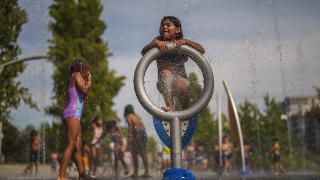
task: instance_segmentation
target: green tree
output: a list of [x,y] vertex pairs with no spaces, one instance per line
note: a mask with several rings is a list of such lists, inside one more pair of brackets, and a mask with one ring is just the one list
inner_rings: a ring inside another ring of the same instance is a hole
[[29,147],[28,144],[28,134],[23,134],[14,126],[8,121],[4,121],[3,124],[3,132],[4,136],[2,149],[5,157],[5,161],[8,162],[26,162],[28,155],[27,151]]
[[273,98],[269,98],[271,97],[267,94],[264,98],[264,103],[265,107],[264,112],[261,118],[261,130],[263,133],[262,139],[263,145],[262,143],[262,148],[266,150],[270,148],[271,148],[272,142],[271,138],[276,137],[280,140],[279,141],[282,146],[282,151],[287,152],[288,152],[288,133],[287,128],[286,121],[282,120],[281,118],[282,112],[283,114],[282,108],[279,102],[278,102]]
[[[65,136],[65,131],[62,127],[61,123],[57,123],[53,122],[55,123],[42,123],[39,129],[40,131],[41,137],[44,138],[44,137],[46,138],[41,140],[43,140],[43,145],[45,145],[46,153],[46,162],[49,162],[51,153],[54,151],[62,152],[66,145]],[[45,135],[43,134],[45,131]]]
[[[9,67],[4,68],[0,75],[0,120],[3,124],[3,130],[5,136],[3,140],[3,147],[4,155],[7,161],[18,160],[16,161],[21,161],[23,157],[19,157],[18,154],[22,151],[19,151],[26,148],[21,148],[20,135],[18,129],[11,124],[9,120],[11,110],[15,109],[19,106],[22,101],[26,104],[32,108],[36,107],[35,103],[31,99],[30,93],[28,92],[27,88],[23,87],[20,82],[15,79],[18,75],[22,73],[26,66],[22,64],[16,64]],[[17,42],[22,26],[27,20],[27,15],[25,11],[20,8],[16,0],[2,0],[0,3],[0,64],[3,64],[17,58],[21,51],[19,46]]]
[[[213,114],[210,110],[208,106],[203,110],[202,110],[198,116],[198,120],[197,127],[196,131],[193,137],[194,142],[199,145],[202,145],[205,149],[206,153],[211,154],[212,154],[213,150],[214,150],[214,146],[218,141],[218,130],[217,121],[213,119]],[[198,81],[196,74],[192,73],[188,76],[191,83],[189,88],[191,103],[195,102],[199,99],[202,94],[202,88]]]
[[[305,115],[309,118],[311,118],[315,119],[316,122],[319,126],[320,124],[320,106],[319,104],[315,106],[311,109],[312,110]],[[316,92],[316,96],[318,100],[318,104],[320,101],[320,88],[317,87],[315,88]],[[316,127],[319,128],[320,130],[320,127]]]
[[[0,2],[0,64],[8,62],[17,58],[21,51],[19,47],[17,42],[22,26],[27,20],[27,15],[25,11],[20,8],[16,0],[4,0]],[[11,68],[5,67],[1,73],[0,80],[1,84],[0,89],[0,121],[8,120],[10,113],[12,109],[16,109],[20,104],[21,100],[31,107],[35,108],[35,104],[32,101],[29,93],[28,92],[27,88],[21,86],[21,82],[14,80],[18,75],[22,73],[25,67],[23,64],[16,64],[9,67]]]
[[[312,107],[311,111],[306,113],[305,118],[308,122],[309,126],[311,126],[313,130],[311,130],[311,133],[315,133],[313,135],[317,141],[316,131],[317,132],[319,132],[320,130],[320,104],[316,104]],[[318,156],[320,152],[320,146],[315,143],[310,143],[307,147],[308,153],[303,154],[311,161],[307,164],[314,164],[319,170],[320,164],[320,157]],[[316,91],[316,95],[318,102],[319,103],[320,101],[320,88],[316,87],[315,89]]]
[[252,162],[253,166],[258,168],[259,167],[268,168],[270,163],[270,157],[264,155],[271,149],[272,145],[272,138],[276,136],[279,140],[281,147],[281,152],[285,155],[283,159],[285,161],[287,161],[288,147],[288,132],[287,130],[286,121],[281,120],[281,116],[283,112],[280,104],[273,98],[268,95],[264,96],[264,108],[263,113],[258,109],[256,105],[248,101],[246,101],[239,105],[239,116],[241,123],[244,141],[248,144],[252,146],[253,153]]
[[255,104],[252,103],[246,100],[245,102],[239,105],[239,111],[238,111],[240,122],[241,120],[241,125],[243,136],[244,142],[250,144],[255,147],[261,147],[260,122],[262,115],[260,111]]
[[108,58],[111,54],[108,52],[107,43],[101,37],[106,27],[106,25],[100,18],[103,8],[99,0],[81,0],[77,1],[73,0],[54,0],[54,3],[49,7],[49,12],[53,20],[48,27],[52,32],[52,37],[49,41],[50,45],[49,50],[49,55],[53,59],[53,63],[55,67],[55,71],[53,75],[54,85],[54,97],[55,103],[49,107],[48,112],[59,117],[64,107],[64,92],[68,79],[68,69],[70,65],[75,58],[85,59],[89,64],[92,76],[93,76],[93,85],[88,95],[89,101],[84,110],[83,121],[85,127],[88,127],[88,123],[98,114],[103,115],[105,119],[116,118],[116,114],[112,109],[113,103],[112,99],[116,96],[123,84],[124,77],[116,76],[116,72],[108,67]]

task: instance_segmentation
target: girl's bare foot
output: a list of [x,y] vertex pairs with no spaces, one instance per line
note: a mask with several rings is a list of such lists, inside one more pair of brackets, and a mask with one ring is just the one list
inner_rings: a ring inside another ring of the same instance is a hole
[[63,177],[57,176],[57,180],[69,180],[65,177]]
[[126,176],[131,172],[127,169],[125,169],[124,174]]
[[94,176],[90,176],[84,173],[85,174],[81,174],[79,177],[79,180],[94,180],[98,179]]
[[151,178],[152,176],[146,173],[142,175],[142,178]]

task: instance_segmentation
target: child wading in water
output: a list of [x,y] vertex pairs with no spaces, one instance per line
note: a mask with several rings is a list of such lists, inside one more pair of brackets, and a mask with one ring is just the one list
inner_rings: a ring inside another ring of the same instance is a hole
[[181,24],[180,20],[176,17],[172,16],[165,16],[161,21],[159,32],[160,36],[157,37],[144,47],[142,51],[143,56],[146,52],[155,47],[159,48],[162,54],[157,58],[158,76],[158,81],[157,86],[160,93],[163,94],[166,105],[163,109],[165,111],[174,111],[174,103],[173,96],[177,96],[180,103],[182,109],[186,109],[189,107],[190,101],[188,89],[189,89],[189,82],[185,68],[184,64],[188,59],[188,57],[180,52],[176,51],[171,52],[167,52],[167,43],[174,43],[178,49],[183,45],[187,45],[195,49],[204,55],[205,49],[199,44],[183,38],[183,33]]

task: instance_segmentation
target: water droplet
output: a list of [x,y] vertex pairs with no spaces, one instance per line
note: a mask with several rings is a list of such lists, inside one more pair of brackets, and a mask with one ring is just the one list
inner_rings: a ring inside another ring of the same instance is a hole
[[186,4],[184,6],[184,10],[187,10],[189,6],[190,5]]

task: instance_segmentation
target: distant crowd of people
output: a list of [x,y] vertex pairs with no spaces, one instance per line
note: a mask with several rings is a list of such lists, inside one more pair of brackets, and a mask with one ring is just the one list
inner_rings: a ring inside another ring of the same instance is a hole
[[[91,136],[90,144],[82,141],[81,151],[82,155],[81,158],[85,172],[93,178],[98,175],[102,175],[109,169],[117,177],[120,175],[119,162],[121,163],[124,176],[128,176],[133,168],[133,173],[129,176],[134,177],[139,177],[139,162],[138,158],[140,155],[146,172],[141,176],[146,177],[151,177],[152,167],[156,175],[161,175],[165,170],[171,166],[170,155],[170,148],[165,146],[158,152],[156,157],[152,157],[151,153],[146,151],[146,146],[147,136],[145,132],[144,127],[138,115],[135,114],[132,106],[128,105],[125,109],[125,116],[127,120],[129,129],[129,140],[124,136],[122,128],[113,120],[105,123],[100,115],[93,120],[90,128]],[[209,158],[205,151],[204,147],[191,142],[187,147],[182,150],[182,166],[193,171],[207,171],[209,168]],[[228,136],[223,136],[223,146],[215,145],[214,150],[214,162],[216,171],[222,173],[227,174],[232,172],[232,168],[234,151],[234,147]],[[24,170],[24,174],[32,174],[33,170],[37,175],[40,153],[42,146],[41,137],[37,131],[33,130],[30,133],[30,162]],[[275,175],[283,174],[286,171],[280,162],[280,145],[277,138],[272,138],[273,143],[272,148],[266,153],[267,157],[271,155],[273,164],[273,171]],[[50,166],[52,174],[57,174],[61,163],[61,154],[54,150],[51,154]],[[250,162],[251,146],[245,143],[244,148],[245,162],[247,171],[251,171]],[[111,142],[107,145],[108,150],[101,150],[101,142],[107,134],[110,134]],[[73,161],[71,159],[68,164],[69,171],[73,171]],[[108,161],[109,164],[100,165],[102,160]],[[110,152],[105,159],[101,155],[105,156],[106,152]],[[99,164],[101,167],[99,172],[97,171]],[[222,154],[220,159],[220,150]]]

